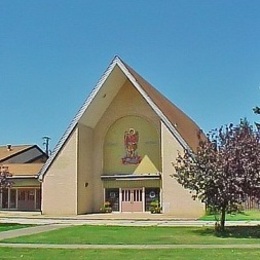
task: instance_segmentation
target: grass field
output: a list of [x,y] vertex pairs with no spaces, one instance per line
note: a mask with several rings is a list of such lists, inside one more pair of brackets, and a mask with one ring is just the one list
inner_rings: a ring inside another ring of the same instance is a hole
[[113,226],[73,226],[70,227],[23,237],[19,237],[5,240],[2,242],[29,243],[58,244],[116,244],[120,245],[129,244],[228,244],[241,244],[245,243],[250,244],[260,242],[260,226],[250,227],[228,227],[226,233],[222,236],[217,236],[214,232],[214,228],[188,227],[158,227],[154,226],[150,227],[135,227]]
[[21,224],[13,223],[0,223],[0,232],[5,231],[16,229],[24,228],[26,227],[30,227],[34,225]]
[[[221,245],[232,244],[259,244],[260,240],[260,226],[250,227],[228,227],[226,232],[221,238],[214,233],[214,228],[188,227],[134,227],[112,226],[74,226],[61,229],[18,238],[9,239],[0,242],[59,244],[96,244],[125,245],[144,244],[148,245],[165,244],[174,244],[178,245],[185,244],[197,245],[195,244],[213,245],[217,244]],[[260,250],[247,248],[245,249],[207,249],[192,249],[188,248],[182,249],[105,249],[50,249],[16,248],[0,247],[0,259],[35,259],[39,260],[68,259],[115,260],[119,259],[130,260],[138,259],[147,260],[162,260],[171,259],[178,260],[182,259],[189,260],[197,259],[204,260],[215,260],[226,259],[231,260],[256,259],[260,259]]]
[[[236,214],[227,214],[226,219],[228,221],[239,221],[260,220],[260,210],[249,210],[251,211],[246,211]],[[206,215],[202,217],[198,220],[212,221],[215,221],[215,216],[213,215]]]
[[133,250],[128,249],[120,250],[83,250],[79,249],[75,250],[49,249],[28,249],[6,248],[0,248],[0,255],[1,259],[24,259],[29,260],[36,259],[40,260],[75,259],[107,260],[118,260],[122,259],[127,260],[134,260],[138,259],[147,260],[154,260],[152,259],[161,260],[171,259],[178,260],[182,259],[189,260],[198,260],[196,259],[205,260],[215,260],[226,259],[230,260],[255,259],[259,259],[260,255],[260,250],[254,249],[181,249],[176,249],[172,250],[167,249],[161,250]]

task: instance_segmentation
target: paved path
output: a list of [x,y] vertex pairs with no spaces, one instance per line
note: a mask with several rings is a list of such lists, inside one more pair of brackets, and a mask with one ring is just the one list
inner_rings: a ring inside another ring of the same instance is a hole
[[[87,225],[110,225],[133,226],[214,226],[215,221],[202,221],[194,219],[178,219],[174,216],[162,214],[152,214],[147,212],[143,213],[124,213],[94,214],[88,214],[73,216],[53,216],[43,215],[39,212],[16,212],[0,211],[0,223],[9,223],[32,224],[38,225],[55,224],[78,225],[86,224]],[[226,226],[243,225],[260,225],[260,221],[227,221]]]
[[[77,225],[109,225],[132,226],[195,226],[199,227],[206,226],[215,226],[215,221],[186,220],[164,219],[128,219],[110,218],[104,219],[74,218],[43,218],[9,217],[0,217],[0,223],[8,223],[31,224],[39,225],[54,224]],[[226,226],[253,226],[260,225],[260,221],[226,221]]]
[[23,228],[6,231],[0,232],[0,242],[5,239],[18,237],[28,235],[37,234],[43,232],[60,229],[61,228],[67,227],[70,225],[58,224],[51,224],[49,225],[42,225],[33,227]]
[[[177,249],[184,248],[203,249],[226,248],[232,249],[241,248],[260,249],[260,244],[216,244],[212,245],[198,244],[190,245],[192,244],[185,244],[175,245],[171,244],[167,245],[163,244],[164,245],[98,245],[76,244],[48,244],[6,243],[1,242],[1,240],[39,233],[58,229],[67,227],[73,225],[91,224],[94,225],[100,224],[109,225],[113,224],[117,225],[146,226],[150,225],[167,226],[195,226],[202,225],[204,226],[208,224],[208,222],[203,221],[186,221],[152,220],[146,220],[148,221],[140,220],[92,220],[70,221],[66,224],[62,223],[52,223],[53,219],[49,219],[46,224],[40,223],[41,225],[33,227],[17,229],[8,231],[0,232],[0,247],[21,248],[44,248],[49,249],[53,248],[60,249]],[[16,219],[8,218],[9,223],[13,221],[18,224],[19,220],[27,220],[23,218]],[[5,219],[0,219],[0,223],[7,219],[3,218]],[[39,222],[39,219],[36,219],[36,222]],[[61,222],[56,219],[55,220],[57,222]],[[210,225],[214,223],[210,223]],[[241,224],[245,224],[244,222]]]
[[197,244],[192,245],[190,244],[186,245],[188,244],[171,245],[173,244],[165,245],[166,244],[160,245],[97,245],[75,244],[28,244],[8,243],[0,243],[0,247],[23,248],[35,248],[58,249],[140,249],[195,249],[218,249],[222,248],[231,249],[260,249],[260,244],[222,244],[224,245],[217,244],[213,245]]

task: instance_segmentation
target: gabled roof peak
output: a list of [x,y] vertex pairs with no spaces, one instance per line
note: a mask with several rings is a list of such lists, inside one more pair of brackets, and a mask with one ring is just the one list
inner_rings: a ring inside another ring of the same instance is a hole
[[55,148],[52,154],[42,169],[39,175],[39,179],[42,180],[44,175],[75,128],[80,119],[88,109],[90,105],[104,86],[106,81],[113,72],[116,65],[117,65],[125,76],[139,92],[165,125],[167,126],[170,131],[185,149],[191,149],[195,150],[198,145],[198,133],[201,131],[194,121],[192,121],[189,117],[173,104],[129,66],[122,61],[120,57],[116,55],[88,97],[85,102],[76,115]]

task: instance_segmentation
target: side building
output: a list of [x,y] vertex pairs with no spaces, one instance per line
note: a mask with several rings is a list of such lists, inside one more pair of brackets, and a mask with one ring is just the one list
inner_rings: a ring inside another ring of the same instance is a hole
[[36,145],[20,145],[16,146],[8,145],[6,146],[0,146],[0,167],[5,168],[12,176],[10,178],[12,182],[12,187],[7,189],[3,189],[0,193],[0,210],[32,211],[39,211],[41,207],[41,194],[40,183],[37,178],[38,175],[42,167],[48,158],[46,154]]
[[177,217],[194,218],[204,214],[204,204],[197,200],[193,200],[189,191],[184,189],[171,175],[175,172],[172,164],[176,159],[178,152],[187,149],[195,151],[199,141],[199,136],[203,134],[197,124],[171,102],[123,61],[119,57],[115,57],[79,111],[74,118],[39,174],[39,179],[42,183],[42,213],[50,215],[73,215],[98,212],[104,203],[109,203],[113,212],[148,212],[152,202],[159,203],[163,214],[167,214]]

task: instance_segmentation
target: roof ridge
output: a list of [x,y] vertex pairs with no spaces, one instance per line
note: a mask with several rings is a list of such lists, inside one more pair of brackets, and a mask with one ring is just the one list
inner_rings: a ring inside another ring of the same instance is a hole
[[5,148],[9,145],[11,145],[11,147],[21,147],[23,146],[26,147],[24,146],[28,147],[33,146],[36,144],[31,145],[33,144],[21,144],[17,145],[8,144],[4,145],[0,145],[0,148]]

